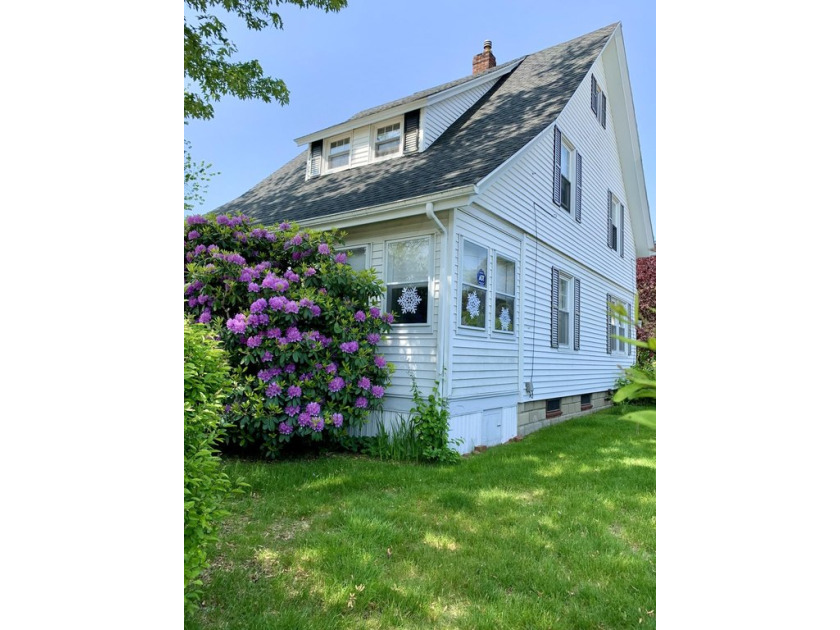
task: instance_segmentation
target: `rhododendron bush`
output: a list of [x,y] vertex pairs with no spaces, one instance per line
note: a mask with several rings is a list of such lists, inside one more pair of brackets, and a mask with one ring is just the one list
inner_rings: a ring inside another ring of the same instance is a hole
[[346,253],[334,251],[341,242],[339,233],[306,230],[285,222],[273,228],[257,225],[244,215],[195,216],[185,219],[185,310],[196,321],[214,328],[231,358],[237,384],[225,408],[232,426],[227,435],[241,445],[257,444],[265,456],[275,457],[286,442],[297,436],[320,441],[327,433],[345,434],[347,427],[361,427],[373,411],[380,409],[393,368],[375,348],[389,330],[394,316],[370,305],[381,297],[384,287],[373,271],[356,272],[348,265]]

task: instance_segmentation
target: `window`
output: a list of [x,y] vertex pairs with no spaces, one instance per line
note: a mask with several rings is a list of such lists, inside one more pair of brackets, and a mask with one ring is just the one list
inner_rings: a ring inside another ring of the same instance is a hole
[[349,165],[350,161],[350,138],[349,136],[329,143],[328,158],[328,169],[332,170]]
[[367,258],[367,246],[359,246],[355,247],[338,249],[337,251],[344,251],[348,256],[346,263],[356,271],[361,271],[367,269],[369,266]]
[[495,307],[494,330],[509,333],[515,333],[515,323],[514,319],[515,309],[515,289],[516,285],[515,268],[515,263],[497,255],[495,267]]
[[401,141],[401,126],[400,122],[395,122],[376,129],[374,148],[374,154],[377,158],[393,154],[399,152]]
[[553,197],[553,202],[569,212],[571,211],[571,191],[572,161],[573,149],[562,135],[559,129],[555,127],[554,150],[554,174]]
[[487,273],[488,249],[464,240],[461,265],[461,325],[464,326],[484,329],[486,325],[487,283]]
[[555,398],[551,399],[546,399],[546,418],[550,418],[555,417],[562,415],[561,406],[561,398]]
[[586,394],[581,394],[580,399],[581,411],[588,410],[592,408],[591,393]]
[[429,284],[432,249],[430,236],[409,240],[388,242],[386,246],[386,310],[394,313],[396,324],[427,324],[429,320]]
[[[608,353],[614,353],[631,354],[632,345],[617,337],[629,338],[631,333],[626,315],[629,311],[629,306],[614,297],[608,294],[607,299]],[[623,309],[624,315],[616,311],[616,308]]]
[[560,273],[560,269],[552,268],[551,291],[551,348],[569,347],[570,329],[570,311],[572,302],[571,297],[571,283],[569,278]]
[[624,255],[624,245],[623,241],[624,227],[624,207],[613,193],[608,190],[608,246],[612,249],[620,253],[623,258]]
[[591,108],[602,127],[606,129],[606,98],[605,94],[595,78],[593,74],[591,77]]

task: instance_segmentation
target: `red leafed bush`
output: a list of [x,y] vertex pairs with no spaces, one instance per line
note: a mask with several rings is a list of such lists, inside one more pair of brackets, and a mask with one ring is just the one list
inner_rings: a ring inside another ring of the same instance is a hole
[[642,324],[637,330],[637,337],[643,341],[656,336],[656,255],[637,259],[637,289],[639,297],[639,314]]

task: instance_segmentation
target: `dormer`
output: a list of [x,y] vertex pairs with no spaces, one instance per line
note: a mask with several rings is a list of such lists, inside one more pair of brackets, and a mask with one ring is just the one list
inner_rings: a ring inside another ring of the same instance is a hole
[[387,104],[362,111],[346,121],[296,139],[298,145],[309,144],[309,153],[306,165],[307,179],[425,151],[450,126],[498,82],[500,78],[513,70],[521,59],[496,67],[490,40],[484,42],[484,52],[474,58],[472,75],[410,96]]

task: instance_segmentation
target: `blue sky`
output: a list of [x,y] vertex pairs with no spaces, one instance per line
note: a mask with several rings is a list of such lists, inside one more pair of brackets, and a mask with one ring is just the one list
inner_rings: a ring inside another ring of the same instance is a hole
[[350,0],[348,7],[331,15],[315,9],[281,8],[284,30],[250,31],[230,15],[224,18],[230,35],[239,48],[238,59],[258,59],[267,74],[284,79],[291,93],[288,106],[227,98],[215,104],[216,115],[211,121],[192,121],[185,128],[185,138],[191,142],[193,159],[208,161],[219,174],[212,179],[199,212],[207,212],[240,195],[304,150],[293,139],[342,121],[361,110],[470,74],[472,56],[482,51],[484,39],[491,39],[498,64],[535,52],[618,21],[622,22],[652,221],[656,228],[656,13],[654,1],[577,3],[536,0],[513,2],[466,0],[460,1]]

